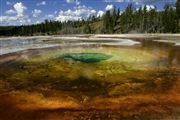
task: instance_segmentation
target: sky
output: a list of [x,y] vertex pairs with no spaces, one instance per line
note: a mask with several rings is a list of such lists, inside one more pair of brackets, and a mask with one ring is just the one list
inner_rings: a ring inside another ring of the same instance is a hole
[[163,10],[164,5],[167,3],[171,4],[175,4],[176,0],[0,0],[0,26],[20,25],[37,24],[42,22],[46,19],[60,21],[62,22],[70,20],[79,20],[86,19],[91,16],[93,15],[97,16],[101,16],[108,10],[112,10],[115,6],[120,8],[121,12],[123,12],[125,8],[126,8],[129,3],[133,4],[134,8],[137,9],[146,5],[148,9],[153,9],[155,5],[159,11]]

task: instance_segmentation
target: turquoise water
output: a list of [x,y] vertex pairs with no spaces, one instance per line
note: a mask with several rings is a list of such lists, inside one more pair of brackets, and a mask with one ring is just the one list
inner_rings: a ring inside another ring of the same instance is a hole
[[113,56],[101,53],[70,53],[68,54],[64,54],[62,57],[62,58],[67,59],[71,59],[75,61],[79,61],[85,63],[94,63],[106,60],[111,58]]

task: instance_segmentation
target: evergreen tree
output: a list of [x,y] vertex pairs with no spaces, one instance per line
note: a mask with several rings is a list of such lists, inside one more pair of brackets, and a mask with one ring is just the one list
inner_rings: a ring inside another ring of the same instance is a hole
[[89,34],[91,33],[91,29],[88,23],[87,22],[84,29],[84,33]]
[[155,23],[159,22],[157,20],[157,14],[156,7],[152,9],[151,8],[148,14],[148,19],[147,32],[150,33],[156,33],[157,31],[157,24]]
[[120,14],[120,9],[116,7],[114,7],[114,9],[110,11],[106,11],[106,13],[101,17],[91,16],[87,19],[80,20],[74,21],[67,21],[63,22],[50,20],[46,20],[43,22],[39,24],[28,25],[14,26],[0,26],[0,35],[7,36],[21,36],[26,35],[24,36],[37,35],[58,34],[75,34],[88,33],[86,34],[95,33],[105,33],[109,34],[118,33],[127,33],[131,32],[144,33],[179,33],[180,31],[180,0],[177,0],[175,7],[171,5],[165,5],[164,10],[162,11],[157,11],[157,8],[148,10],[146,6],[142,7],[144,8],[134,9],[133,4],[129,4],[123,13]]
[[176,13],[179,19],[180,19],[180,0],[177,0],[176,5]]
[[109,10],[107,11],[106,12],[104,18],[103,25],[104,23],[104,32],[106,33],[110,33],[111,30],[112,32],[111,27],[111,15]]
[[133,21],[133,8],[132,4],[129,4],[122,15],[120,17],[122,18],[120,20],[121,24],[120,22],[121,28],[121,32],[123,33],[127,33],[131,31],[133,27],[133,23],[132,25]]
[[177,0],[176,4],[176,8],[177,22],[177,28],[176,32],[180,32],[180,0]]
[[147,31],[148,26],[147,28],[148,25],[148,21],[147,10],[146,4],[143,9],[143,23],[142,21],[143,29],[143,33],[144,31],[146,34]]
[[171,8],[171,6],[167,4],[164,9],[165,9],[163,13],[163,17],[162,21],[163,19],[164,32],[167,33],[175,33],[177,30],[177,24],[178,26],[177,21],[177,17],[176,12],[173,8],[172,6]]

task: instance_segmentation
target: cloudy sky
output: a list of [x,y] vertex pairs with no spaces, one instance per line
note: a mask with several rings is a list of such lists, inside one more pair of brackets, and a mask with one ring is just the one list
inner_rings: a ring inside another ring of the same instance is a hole
[[106,10],[111,10],[115,6],[119,7],[122,12],[130,2],[131,3],[137,8],[142,7],[147,4],[148,9],[153,8],[154,4],[156,6],[158,10],[162,10],[165,3],[169,3],[173,4],[177,1],[175,0],[0,0],[0,26],[16,25],[29,24],[34,24],[39,23],[47,19],[55,20],[59,21],[76,20],[85,19],[92,15],[98,16],[102,16]]

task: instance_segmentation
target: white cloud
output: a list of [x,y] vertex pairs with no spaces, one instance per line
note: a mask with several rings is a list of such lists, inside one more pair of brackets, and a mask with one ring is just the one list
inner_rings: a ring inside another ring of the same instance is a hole
[[5,13],[11,15],[12,14],[16,14],[16,11],[12,9],[5,11]]
[[[105,0],[105,2],[134,2],[136,6],[137,5],[141,5],[143,9],[146,3],[148,3],[156,1],[157,0]],[[155,9],[155,6],[153,5],[146,5],[147,9],[147,11],[150,11],[151,9]],[[113,5],[107,5],[106,10],[110,10],[113,9]],[[135,9],[138,10],[139,10],[139,8]]]
[[47,17],[51,19],[55,18],[54,17],[54,15],[52,14],[48,14]]
[[105,2],[124,2],[128,0],[126,0],[105,0]]
[[155,6],[153,5],[146,5],[147,11],[150,11],[151,9],[155,9]]
[[55,11],[54,10],[54,14],[57,14],[59,12]]
[[102,17],[104,15],[104,11],[99,10],[97,14],[97,17]]
[[151,2],[158,1],[156,0],[103,0],[106,2],[136,2],[140,3]]
[[38,17],[42,12],[41,10],[34,9],[32,12],[32,16],[34,17]]
[[75,1],[73,0],[66,0],[67,3],[73,3]]
[[80,1],[78,0],[66,0],[67,3],[76,3],[76,5],[80,5]]
[[72,10],[73,9],[69,9],[66,11],[60,11],[58,16],[54,18],[56,19],[55,20],[63,22],[66,21],[70,20],[73,21],[85,19],[89,18],[91,16],[96,15],[96,11],[90,7],[86,7],[85,5],[76,7]]
[[[146,5],[146,10],[149,11],[156,8],[154,5]],[[145,5],[142,5],[142,9],[144,9]],[[138,9],[140,8],[136,8],[136,11],[140,10]]]
[[40,24],[41,22],[37,20],[36,23],[36,24]]
[[26,6],[24,6],[22,2],[18,2],[13,5],[13,9],[7,10],[5,13],[9,15],[5,16],[0,16],[0,24],[3,25],[16,25],[27,24],[32,21],[30,20],[28,15],[25,15],[25,10],[27,9]]
[[13,2],[6,1],[6,5],[13,5]]
[[[147,4],[148,2],[148,4],[151,3],[158,1],[160,1],[164,2],[164,0],[104,0],[104,2],[111,2],[109,3],[114,2],[118,2],[122,3],[120,2],[134,3],[137,5]],[[170,2],[169,3],[173,2],[173,0],[166,0],[166,2]]]
[[106,11],[111,10],[115,7],[111,4],[112,5],[107,5],[105,9]]
[[21,17],[22,15],[23,17],[24,11],[24,10],[28,9],[20,2],[19,2],[15,4],[14,5],[14,9],[16,10],[17,14],[17,16]]
[[13,16],[0,16],[1,19],[0,20],[1,22],[6,21],[13,21],[17,20],[17,17]]
[[[138,2],[142,3],[149,2],[154,2],[158,0],[131,0],[134,2]],[[172,0],[168,0],[170,1]],[[160,1],[161,0],[159,0],[159,1]],[[162,0],[162,1],[163,1],[164,0]]]
[[18,25],[27,24],[31,23],[31,21],[28,16],[21,17],[13,16],[0,16],[0,25]]
[[45,5],[46,5],[46,1],[43,1],[39,2],[35,5],[40,6],[42,5],[42,6]]

